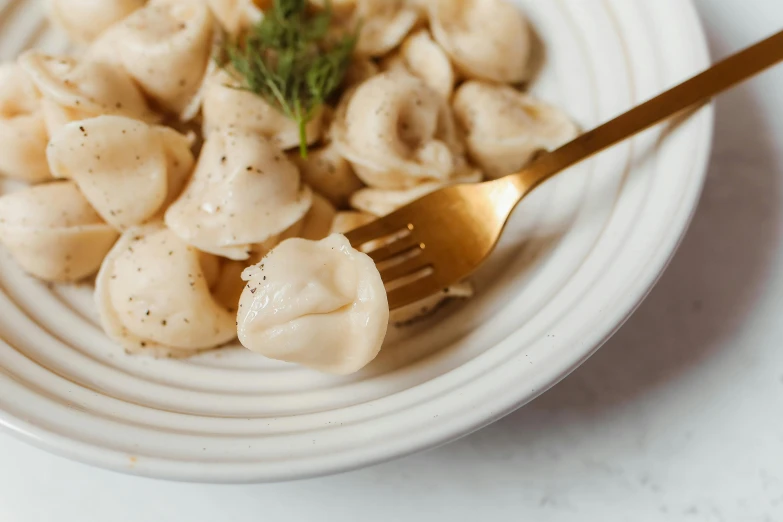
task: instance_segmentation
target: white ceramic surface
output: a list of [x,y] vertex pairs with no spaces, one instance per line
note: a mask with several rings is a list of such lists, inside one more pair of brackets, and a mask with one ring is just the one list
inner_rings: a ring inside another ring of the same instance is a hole
[[[49,288],[24,277],[4,253],[0,261],[0,425],[37,445],[78,460],[130,473],[181,480],[228,482],[271,481],[325,474],[378,462],[451,440],[489,423],[535,397],[584,361],[623,321],[648,292],[672,254],[692,214],[701,189],[711,137],[712,112],[709,107],[678,126],[655,129],[576,168],[546,186],[520,208],[496,257],[476,278],[479,296],[465,305],[454,305],[414,328],[395,333],[377,362],[356,377],[338,379],[271,362],[236,348],[181,361],[129,357],[111,344],[96,325],[88,288]],[[566,108],[585,127],[591,127],[706,67],[709,58],[694,7],[682,0],[520,0],[547,50],[543,68],[533,88],[539,95]],[[64,40],[42,26],[40,1],[0,1],[0,56],[7,59],[29,44],[57,50]]]

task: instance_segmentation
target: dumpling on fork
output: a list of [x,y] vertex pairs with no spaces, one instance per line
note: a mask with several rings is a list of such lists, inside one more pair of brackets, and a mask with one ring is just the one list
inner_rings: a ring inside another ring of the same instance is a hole
[[344,236],[333,235],[319,242],[297,239],[285,240],[256,265],[247,269],[242,276],[247,284],[241,296],[237,321],[240,342],[249,349],[270,358],[298,364],[320,371],[341,375],[355,373],[371,362],[380,351],[388,327],[389,312],[385,289],[379,273],[371,258],[352,248]]

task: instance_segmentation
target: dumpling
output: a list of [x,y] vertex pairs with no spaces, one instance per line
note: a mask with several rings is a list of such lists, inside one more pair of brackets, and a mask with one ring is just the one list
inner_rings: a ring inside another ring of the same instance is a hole
[[193,101],[197,96],[208,69],[212,49],[215,23],[211,13],[205,2],[190,0],[151,0],[145,7],[135,12],[110,30],[107,34],[107,42],[116,44],[117,59],[144,91],[150,97],[165,111],[180,115],[187,119],[192,116]]
[[207,252],[236,260],[247,260],[256,246],[281,233],[302,219],[311,207],[312,191],[301,183],[299,172],[282,151],[271,142],[256,134],[240,132],[213,132],[207,138],[193,176],[182,194],[165,213],[166,224],[187,243]]
[[453,67],[449,58],[438,44],[433,41],[428,31],[423,29],[412,34],[404,41],[399,51],[385,60],[383,64],[386,70],[392,70],[401,68],[421,79],[433,90],[448,100],[453,93],[455,81],[455,75]]
[[171,192],[176,196],[193,167],[194,159],[189,149],[189,140],[171,129],[149,125],[140,121],[117,116],[101,116],[97,118],[70,123],[52,137],[48,150],[49,165],[55,177],[73,179],[98,213],[110,224],[120,230],[144,223],[158,214],[163,208]]
[[364,188],[354,193],[351,198],[351,204],[353,208],[378,217],[383,217],[408,204],[446,186],[459,183],[476,183],[482,181],[482,173],[474,170],[472,173],[453,179],[448,182],[427,182],[408,189],[394,190],[371,188]]
[[103,263],[96,281],[95,297],[101,323],[107,334],[129,352],[147,352],[157,355],[182,355],[212,348],[228,343],[236,337],[235,314],[213,296],[211,288],[220,283],[219,262],[212,256],[204,255],[194,248],[184,243],[174,234],[159,223],[131,229],[124,233]]
[[146,0],[49,0],[49,10],[50,16],[55,23],[64,29],[71,39],[83,43],[91,42],[112,25],[144,6]]
[[239,34],[240,32],[257,23],[263,19],[263,13],[262,9],[266,9],[272,2],[272,0],[207,0],[207,3],[215,17],[220,23],[224,30],[233,35]]
[[455,95],[453,103],[456,116],[466,134],[470,156],[492,179],[519,171],[527,164],[538,150],[558,148],[578,135],[578,129],[566,114],[554,107],[510,87],[474,81],[463,84]]
[[356,48],[358,54],[376,57],[382,56],[397,47],[420,20],[420,13],[416,8],[409,5],[407,0],[355,0],[356,6],[354,14],[354,24],[359,23],[361,28]]
[[44,54],[38,51],[28,51],[20,56],[19,63],[29,76],[42,96],[41,103],[48,132],[51,136],[67,123],[107,114],[124,116],[150,122],[157,121],[158,117],[150,111],[142,94],[130,76],[119,67],[105,62],[87,59],[79,60],[62,56],[57,57]]
[[339,153],[351,162],[357,175],[370,187],[396,190],[409,188],[428,181],[446,181],[461,174],[467,166],[452,112],[445,99],[427,86],[423,81],[407,73],[390,71],[376,76],[360,85],[353,94],[343,99],[335,117],[333,137]]
[[355,373],[372,361],[380,351],[388,327],[389,311],[385,288],[375,264],[369,257],[353,249],[343,235],[333,235],[319,242],[296,239],[287,240],[274,249],[258,264],[247,269],[242,277],[248,283],[242,295],[237,319],[239,339],[246,348],[270,358],[298,364],[320,371],[341,375]]
[[48,139],[43,116],[35,87],[21,68],[15,64],[2,64],[0,68],[0,142],[2,146],[2,154],[0,154],[0,175],[34,183],[46,180],[51,178],[46,160],[46,147]]
[[[216,70],[205,82],[202,111],[204,123],[204,134],[207,135],[215,131],[223,131],[236,130],[256,133],[268,138],[280,148],[285,150],[298,147],[300,143],[299,129],[297,123],[272,106],[259,96],[250,92],[237,89],[239,83],[223,70]],[[320,138],[322,130],[322,111],[319,111],[306,127],[307,143],[312,144]]]
[[461,74],[467,78],[506,83],[519,83],[525,80],[531,51],[531,39],[530,28],[517,7],[505,0],[433,0],[427,3],[432,33],[435,39],[450,57]]
[[325,197],[334,205],[340,208],[346,207],[352,195],[364,185],[354,172],[349,162],[339,154],[335,145],[331,143],[320,148],[310,151],[307,158],[302,158],[298,152],[293,152],[289,156],[294,163],[299,167],[303,181],[309,185],[314,191]]
[[0,239],[19,265],[27,272],[40,279],[52,282],[71,282],[81,280],[97,271],[103,259],[118,237],[113,228],[105,224],[72,182],[57,182],[35,186],[0,197]]

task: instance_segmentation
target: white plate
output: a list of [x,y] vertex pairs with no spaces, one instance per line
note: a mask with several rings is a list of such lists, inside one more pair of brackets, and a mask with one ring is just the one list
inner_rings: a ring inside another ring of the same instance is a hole
[[[123,472],[176,480],[222,482],[276,481],[332,473],[372,464],[447,442],[486,425],[536,397],[582,363],[619,327],[655,283],[684,233],[701,191],[711,140],[713,114],[710,106],[676,127],[658,128],[566,173],[544,187],[520,207],[498,253],[476,279],[480,294],[471,303],[449,306],[428,322],[394,334],[373,366],[352,378],[334,378],[266,360],[238,348],[180,361],[127,356],[106,339],[96,324],[89,288],[50,288],[22,275],[5,254],[0,255],[0,417],[0,424],[20,438],[67,457]],[[544,44],[546,61],[533,90],[564,108],[587,129],[707,67],[705,40],[693,5],[685,0],[519,0]],[[27,44],[56,49],[64,40],[43,26],[41,1],[0,1],[0,55],[7,60]]]

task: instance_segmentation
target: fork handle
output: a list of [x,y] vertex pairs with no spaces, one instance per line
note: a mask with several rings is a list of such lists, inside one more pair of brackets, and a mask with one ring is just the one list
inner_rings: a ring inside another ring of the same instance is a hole
[[706,101],[718,94],[752,77],[783,60],[783,31],[720,62],[704,72],[606,123],[584,134],[553,152],[541,155],[521,173],[512,176],[525,194],[557,173],[641,132],[684,110]]

